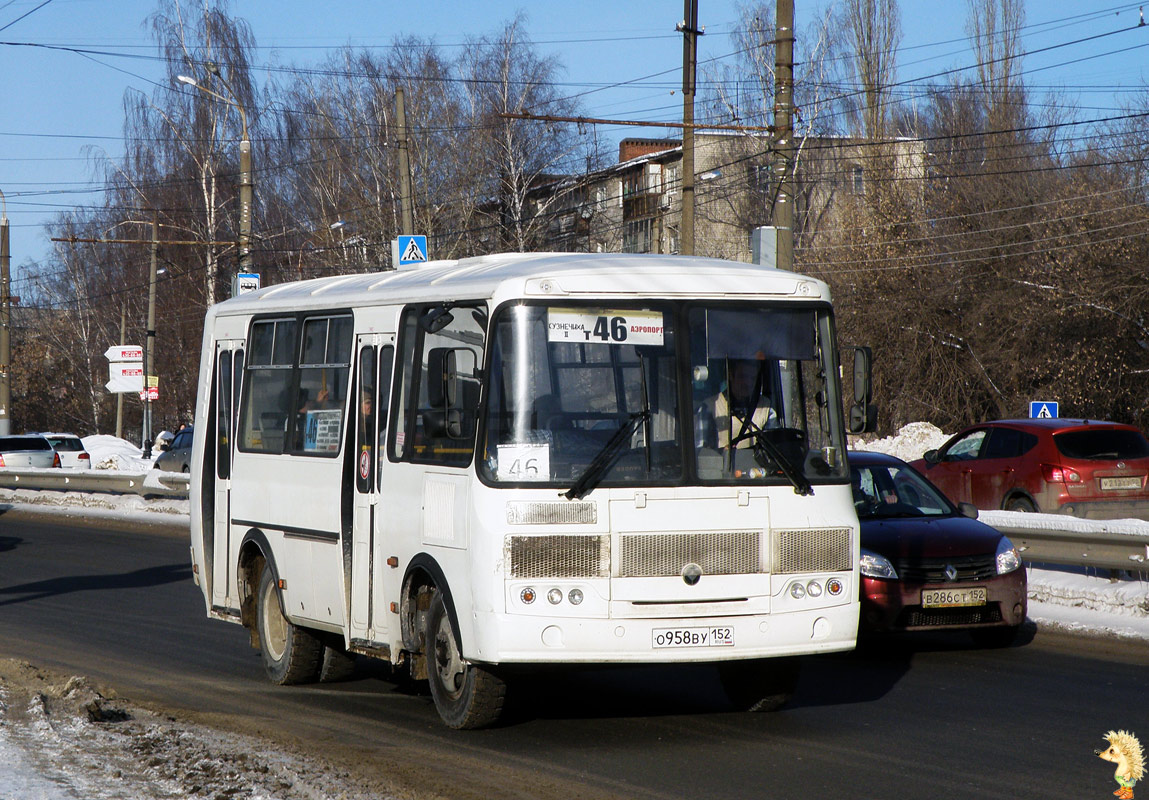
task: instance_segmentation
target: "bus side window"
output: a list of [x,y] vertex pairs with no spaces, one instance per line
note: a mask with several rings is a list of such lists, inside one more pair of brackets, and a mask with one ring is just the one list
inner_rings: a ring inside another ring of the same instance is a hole
[[297,323],[293,318],[253,322],[247,352],[246,379],[241,387],[244,400],[239,422],[240,431],[239,450],[251,452],[282,453],[284,441],[284,427],[289,407],[289,391],[293,375],[294,355],[293,348]]
[[485,331],[481,325],[487,314],[483,307],[456,305],[410,307],[405,311],[400,346],[402,355],[396,429],[393,435],[393,454],[396,459],[455,466],[467,466],[473,454]]
[[378,467],[383,461],[387,431],[394,357],[394,347],[389,345],[380,348],[380,355],[378,375],[377,398],[375,405],[378,423],[378,450],[376,474],[381,489],[381,478]]

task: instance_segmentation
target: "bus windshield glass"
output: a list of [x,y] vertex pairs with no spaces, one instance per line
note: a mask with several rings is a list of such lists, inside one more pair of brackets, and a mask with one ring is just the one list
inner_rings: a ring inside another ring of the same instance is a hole
[[478,465],[484,481],[498,485],[545,485],[568,489],[573,497],[599,486],[747,483],[790,484],[805,493],[813,483],[845,480],[844,439],[829,307],[667,302],[638,305],[511,305],[500,310],[492,328],[492,356],[488,378],[486,435]]

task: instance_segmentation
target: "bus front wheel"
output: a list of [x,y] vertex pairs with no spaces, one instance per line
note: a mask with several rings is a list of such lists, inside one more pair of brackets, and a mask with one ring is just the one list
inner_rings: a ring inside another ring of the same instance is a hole
[[291,623],[284,617],[274,573],[269,565],[265,565],[261,575],[259,594],[257,622],[261,654],[266,673],[272,682],[279,685],[288,685],[312,682],[317,679],[322,661],[323,643],[307,630]]
[[426,617],[425,642],[429,689],[438,713],[448,726],[455,729],[470,729],[483,727],[494,723],[502,713],[506,692],[506,683],[487,669],[468,662],[462,656],[442,592],[435,591]]

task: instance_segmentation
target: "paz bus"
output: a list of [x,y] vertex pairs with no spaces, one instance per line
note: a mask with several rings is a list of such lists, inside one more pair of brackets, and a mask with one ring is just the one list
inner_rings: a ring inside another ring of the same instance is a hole
[[244,625],[273,683],[295,684],[346,677],[357,654],[382,659],[428,683],[435,707],[447,726],[472,729],[496,721],[516,676],[540,665],[713,663],[732,703],[763,711],[784,704],[794,686],[797,656],[854,648],[859,610],[859,535],[846,460],[842,384],[828,287],[813,278],[743,263],[682,256],[590,254],[507,254],[429,263],[414,269],[332,277],[270,286],[212,306],[206,316],[199,380],[191,483],[191,558],[208,616]]

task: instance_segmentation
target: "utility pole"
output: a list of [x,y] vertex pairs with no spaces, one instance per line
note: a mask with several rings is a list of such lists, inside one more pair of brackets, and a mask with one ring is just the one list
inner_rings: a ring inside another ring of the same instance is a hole
[[144,406],[142,440],[143,444],[143,458],[149,458],[152,444],[152,405],[149,390],[153,372],[155,336],[155,304],[159,240],[158,214],[153,216],[152,229],[147,323],[144,350]]
[[[123,423],[123,392],[117,392],[116,438],[122,439]],[[126,302],[121,305],[121,319],[119,343],[123,347],[126,343],[126,317],[127,313]]]
[[10,327],[11,309],[10,276],[9,223],[6,213],[6,200],[0,191],[0,435],[9,435],[11,431],[10,415],[11,399],[11,358]]
[[682,204],[680,228],[680,252],[684,255],[694,255],[694,149],[694,103],[697,60],[697,37],[705,32],[698,25],[698,0],[684,0],[684,19],[675,29],[683,33],[683,76],[682,80],[683,102],[683,126],[682,185]]
[[398,146],[401,219],[401,228],[400,233],[406,235],[414,234],[412,184],[409,151],[408,133],[405,114],[405,93],[403,88],[396,87],[396,115]]
[[794,265],[794,186],[793,163],[793,51],[794,35],[793,28],[794,6],[793,0],[776,0],[776,75],[774,121],[774,174],[777,185],[774,199],[772,220],[777,232],[777,248],[776,265],[779,269],[791,271]]

